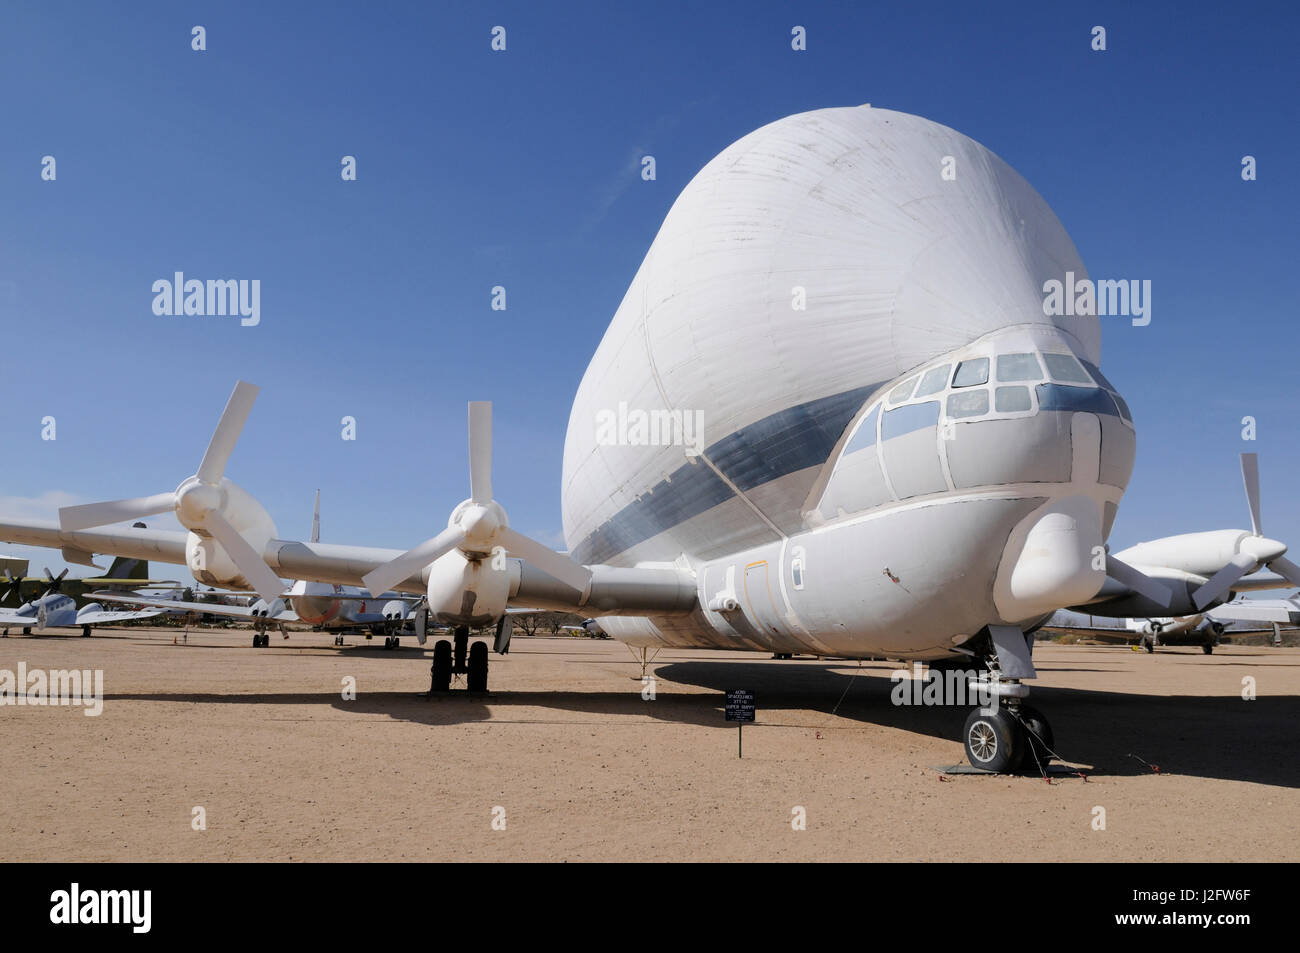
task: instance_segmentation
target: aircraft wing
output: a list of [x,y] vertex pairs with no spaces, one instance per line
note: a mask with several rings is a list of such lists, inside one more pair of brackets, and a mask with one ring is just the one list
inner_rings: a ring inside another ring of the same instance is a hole
[[30,615],[20,615],[15,610],[9,609],[0,609],[0,626],[13,627],[34,627],[38,624],[38,620],[34,614]]
[[114,623],[155,617],[164,614],[163,610],[156,609],[148,610],[106,610],[90,613],[82,612],[77,615],[76,625],[109,625]]
[[1206,613],[1216,621],[1226,624],[1245,622],[1279,623],[1285,625],[1300,625],[1300,600],[1243,600],[1219,606]]
[[1273,573],[1259,573],[1244,577],[1235,582],[1231,587],[1233,592],[1259,591],[1295,588],[1295,583],[1280,575]]
[[249,620],[256,618],[264,618],[273,622],[300,622],[299,617],[291,609],[286,609],[275,615],[255,617],[252,606],[232,606],[209,603],[162,600],[150,600],[138,597],[106,595],[96,597],[101,601],[122,603],[132,605],[158,607],[158,611],[151,614],[160,614],[167,610],[183,610],[198,613],[224,616]]
[[[518,577],[510,596],[511,603],[549,610],[576,612],[586,615],[688,612],[696,607],[696,580],[690,571],[667,564],[650,567],[591,566],[592,580],[582,594],[522,559],[511,558],[510,562]],[[83,552],[124,556],[186,566],[187,532],[124,527],[63,532],[55,521],[8,521],[0,523],[0,541],[56,549],[71,548]],[[273,539],[267,543],[261,554],[271,569],[284,578],[365,587],[363,576],[403,555],[404,550]],[[392,587],[398,591],[423,595],[427,586],[427,567]],[[216,607],[204,606],[203,612],[216,612]]]

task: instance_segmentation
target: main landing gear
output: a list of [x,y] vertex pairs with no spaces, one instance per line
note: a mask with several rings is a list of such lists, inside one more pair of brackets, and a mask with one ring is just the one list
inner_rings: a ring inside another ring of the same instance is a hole
[[452,642],[444,639],[435,642],[431,671],[431,694],[449,692],[453,674],[466,675],[466,690],[473,693],[485,693],[487,689],[488,661],[488,647],[486,642],[479,641],[469,645],[469,627],[459,626],[454,629]]

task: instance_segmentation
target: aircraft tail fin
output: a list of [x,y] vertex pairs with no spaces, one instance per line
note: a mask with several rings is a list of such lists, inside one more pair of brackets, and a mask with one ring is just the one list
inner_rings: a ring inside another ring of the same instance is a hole
[[115,558],[105,576],[106,578],[119,579],[133,579],[144,580],[148,579],[148,561],[123,557]]

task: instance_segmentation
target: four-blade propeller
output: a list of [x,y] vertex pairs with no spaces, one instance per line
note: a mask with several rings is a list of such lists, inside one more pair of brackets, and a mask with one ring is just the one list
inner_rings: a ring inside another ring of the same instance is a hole
[[1192,594],[1197,609],[1203,609],[1229,592],[1237,581],[1263,564],[1295,585],[1300,585],[1300,566],[1283,557],[1288,547],[1283,543],[1263,536],[1260,512],[1258,459],[1256,453],[1242,453],[1241,468],[1251,518],[1252,534],[1241,539],[1237,546],[1237,552],[1228,563]]
[[173,510],[181,524],[191,531],[215,538],[244,577],[267,603],[275,601],[285,586],[265,561],[231,524],[225,511],[227,496],[223,483],[225,469],[260,388],[241,380],[235,387],[218,423],[196,474],[183,481],[176,490],[144,497],[66,507],[59,510],[61,530],[76,531],[154,515]]
[[6,567],[5,572],[6,580],[6,587],[3,595],[0,595],[0,602],[7,601],[11,596],[15,597],[18,603],[22,603],[21,596],[21,585],[23,580],[21,575],[15,577]]
[[579,591],[584,590],[591,578],[590,571],[547,546],[509,528],[505,510],[493,499],[491,476],[492,443],[491,402],[470,402],[468,410],[470,478],[471,497],[453,510],[447,529],[363,577],[363,582],[373,595],[387,591],[455,549],[478,558],[486,557],[499,547],[524,560]]

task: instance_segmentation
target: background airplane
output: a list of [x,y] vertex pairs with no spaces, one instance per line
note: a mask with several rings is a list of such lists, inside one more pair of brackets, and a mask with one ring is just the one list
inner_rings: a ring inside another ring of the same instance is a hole
[[129,621],[151,618],[164,613],[157,609],[129,611],[107,610],[97,602],[88,603],[79,609],[72,598],[55,589],[15,609],[0,609],[0,637],[8,637],[10,628],[20,628],[25,636],[34,632],[43,634],[50,628],[80,628],[82,636],[89,636],[94,627],[114,625]]
[[363,631],[368,635],[384,635],[386,649],[400,648],[400,636],[396,634],[407,622],[411,622],[413,634],[424,644],[424,633],[416,623],[417,607],[421,598],[392,593],[376,598],[361,588],[330,584],[298,581],[282,596],[269,601],[260,598],[245,606],[225,605],[195,601],[161,600],[144,595],[103,595],[104,601],[129,605],[168,608],[173,610],[245,620],[254,624],[253,647],[269,646],[268,626],[275,625],[287,639],[289,627],[307,626],[314,630],[336,632],[335,645],[342,645],[342,632]]
[[1282,600],[1238,600],[1201,613],[1178,617],[1113,618],[1069,610],[1061,610],[1053,614],[1041,628],[1044,633],[1085,634],[1096,640],[1129,644],[1153,652],[1157,646],[1200,646],[1204,654],[1210,655],[1223,638],[1268,632],[1280,637],[1282,629],[1300,627],[1300,602],[1294,599]]

